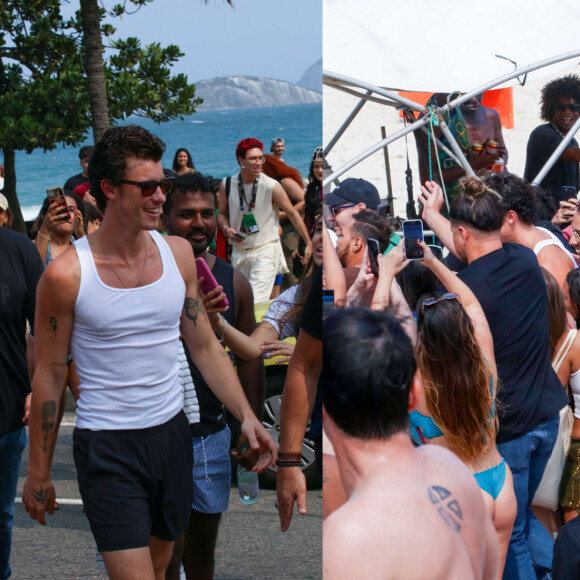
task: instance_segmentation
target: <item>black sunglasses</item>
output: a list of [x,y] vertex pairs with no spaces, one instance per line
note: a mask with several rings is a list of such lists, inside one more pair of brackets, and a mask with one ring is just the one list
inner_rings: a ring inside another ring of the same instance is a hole
[[576,113],[580,112],[580,104],[570,104],[556,103],[554,107],[556,111],[561,112],[565,111],[566,109],[570,110],[570,112],[575,113]]
[[141,182],[126,180],[120,180],[119,183],[132,185],[140,188],[142,197],[149,197],[153,195],[159,187],[164,194],[168,194],[172,192],[175,186],[175,178],[171,177],[167,177],[159,181],[150,180]]
[[344,210],[355,206],[357,204],[353,203],[348,203],[350,204],[344,204],[330,207],[330,210],[334,218],[335,217],[340,213],[340,212]]

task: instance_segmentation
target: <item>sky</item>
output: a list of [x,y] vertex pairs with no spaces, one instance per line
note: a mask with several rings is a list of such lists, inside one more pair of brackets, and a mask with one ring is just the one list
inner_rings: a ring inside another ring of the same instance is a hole
[[[138,36],[144,45],[158,41],[162,46],[177,44],[185,55],[172,69],[177,73],[186,73],[190,82],[223,76],[242,75],[258,76],[296,82],[309,67],[322,57],[322,0],[233,0],[234,8],[230,7],[224,0],[184,0],[155,0],[150,4],[141,8],[138,12],[110,22],[117,28],[117,37]],[[120,0],[104,0],[105,7],[109,8]],[[78,8],[78,0],[70,0],[69,10]]]

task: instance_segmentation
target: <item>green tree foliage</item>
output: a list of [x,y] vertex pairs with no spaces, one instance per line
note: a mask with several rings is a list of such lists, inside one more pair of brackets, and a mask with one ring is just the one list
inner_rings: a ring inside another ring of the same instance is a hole
[[[15,150],[23,150],[30,154],[34,149],[53,150],[58,144],[76,146],[84,140],[91,125],[90,105],[83,40],[83,29],[80,11],[71,18],[64,19],[59,0],[0,0],[0,148],[3,152],[5,164],[5,184],[4,191],[14,215],[14,229],[24,230],[16,191]],[[161,122],[193,113],[201,100],[195,98],[195,89],[183,74],[171,76],[171,67],[183,55],[178,46],[170,45],[164,48],[156,43],[143,47],[138,38],[110,41],[103,59],[109,121],[113,123],[134,114]],[[108,12],[100,6],[100,31],[106,40],[115,32],[115,28],[107,19],[129,14],[126,4],[116,4]],[[130,0],[130,5],[136,10],[152,0]]]

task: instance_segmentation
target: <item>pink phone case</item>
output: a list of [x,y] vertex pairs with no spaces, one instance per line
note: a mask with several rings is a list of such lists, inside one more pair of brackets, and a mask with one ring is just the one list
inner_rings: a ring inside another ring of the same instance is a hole
[[[219,285],[203,258],[200,257],[195,259],[197,270],[198,278],[203,277],[204,279],[201,285],[201,288],[204,294],[207,294],[219,286]],[[215,307],[222,308],[230,306],[226,297],[220,302]]]

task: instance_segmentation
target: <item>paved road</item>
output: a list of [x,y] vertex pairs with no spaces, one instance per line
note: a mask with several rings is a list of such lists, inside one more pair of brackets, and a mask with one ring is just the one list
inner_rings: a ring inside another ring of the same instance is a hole
[[[232,488],[229,509],[222,519],[216,555],[216,580],[275,579],[304,580],[322,578],[321,563],[322,538],[321,533],[322,493],[320,489],[309,491],[307,500],[309,512],[306,516],[295,516],[289,531],[283,534],[279,531],[279,520],[273,504],[275,491],[262,489],[260,500],[254,505],[246,506],[237,499],[237,489]],[[61,507],[44,527],[31,520],[21,504],[16,504],[11,563],[14,580],[52,580],[64,578],[107,578],[107,573],[96,568],[96,547],[80,502],[72,453],[72,426],[65,416],[60,432],[53,467],[53,479]],[[18,491],[19,497],[28,460],[24,455]]]

